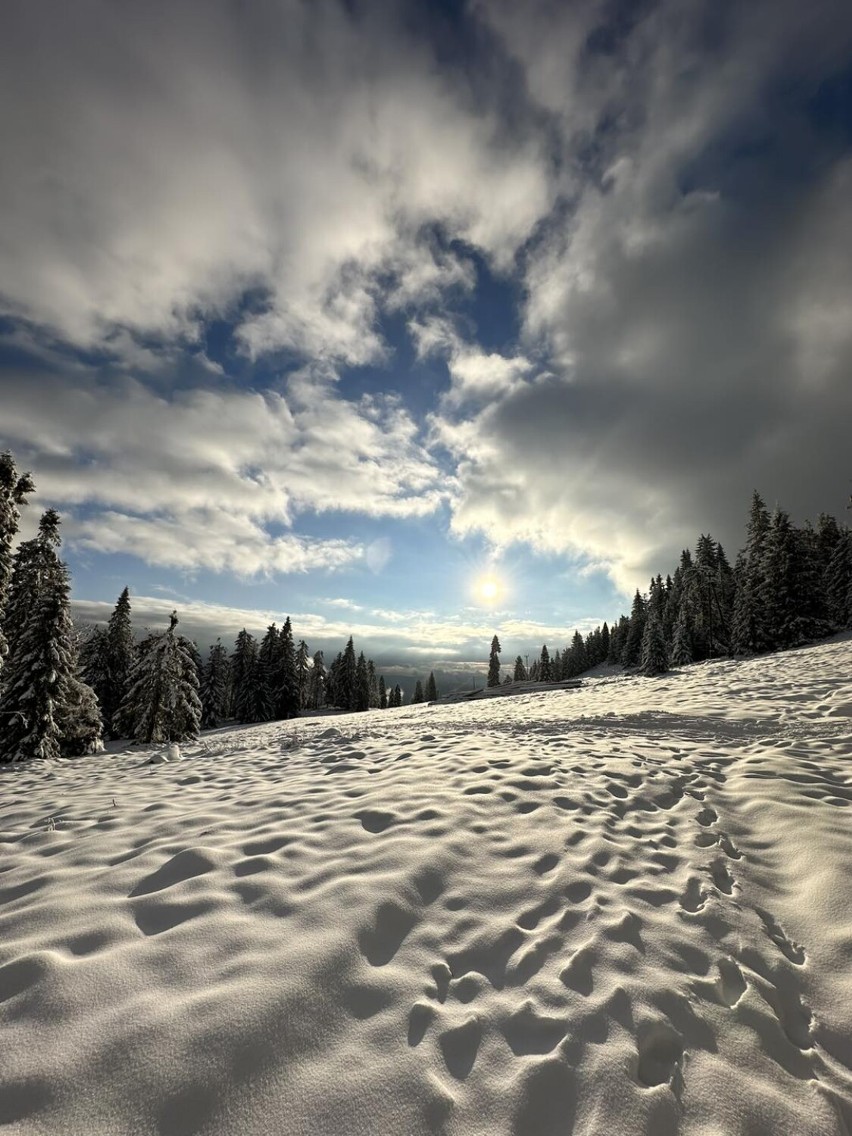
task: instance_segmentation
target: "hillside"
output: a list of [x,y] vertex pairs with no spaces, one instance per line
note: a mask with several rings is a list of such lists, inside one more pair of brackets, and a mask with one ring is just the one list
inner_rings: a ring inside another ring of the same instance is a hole
[[705,663],[655,679],[629,676],[585,680],[583,687],[494,699],[215,731],[165,765],[139,750],[4,770],[0,778],[0,1124],[11,1134],[218,1136],[424,1135],[471,1136],[758,1136],[844,1136],[852,1125],[852,639],[848,634],[819,646],[752,660]]

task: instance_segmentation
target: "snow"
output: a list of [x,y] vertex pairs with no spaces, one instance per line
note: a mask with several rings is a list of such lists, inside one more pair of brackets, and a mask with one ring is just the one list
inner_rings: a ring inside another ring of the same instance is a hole
[[447,1134],[451,1136],[759,1136],[844,1136],[852,1127],[852,735],[852,636],[750,662],[709,662],[656,678],[601,677],[574,688],[454,704],[211,731],[174,761],[150,765],[155,747],[7,770],[0,777],[0,1119],[9,1133],[259,1136],[269,1134]]

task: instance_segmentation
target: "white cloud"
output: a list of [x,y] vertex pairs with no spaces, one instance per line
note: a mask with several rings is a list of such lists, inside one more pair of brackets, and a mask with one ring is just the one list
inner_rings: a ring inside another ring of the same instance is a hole
[[[370,397],[355,403],[341,399],[332,381],[304,372],[294,377],[284,393],[226,389],[181,391],[168,398],[130,379],[104,385],[91,381],[70,386],[57,378],[40,377],[40,402],[35,406],[25,383],[0,379],[4,410],[3,433],[22,461],[37,469],[40,498],[69,511],[66,536],[84,548],[132,553],[150,563],[193,569],[229,570],[245,574],[342,567],[367,556],[358,540],[308,540],[290,532],[273,536],[275,528],[291,529],[300,513],[335,510],[379,517],[422,516],[434,510],[446,492],[442,474],[419,440],[415,424],[396,397]],[[378,555],[371,555],[371,568],[380,570]]]
[[175,8],[146,3],[132,12],[98,0],[86,0],[70,9],[57,3],[46,20],[43,8],[23,5],[7,16],[0,56],[3,104],[0,145],[7,156],[0,179],[0,268],[6,311],[43,324],[73,343],[136,353],[122,330],[186,342],[196,339],[198,312],[226,314],[247,288],[262,294],[264,309],[241,316],[240,336],[251,355],[286,346],[312,359],[357,364],[381,358],[385,349],[376,325],[378,299],[400,304],[436,300],[447,287],[470,288],[473,270],[465,258],[424,239],[422,228],[442,226],[448,235],[476,246],[503,270],[552,202],[552,184],[541,137],[521,130],[509,132],[492,101],[474,98],[462,73],[438,69],[428,44],[406,30],[402,12],[369,3],[356,14],[329,0],[235,8],[221,0],[188,1]]

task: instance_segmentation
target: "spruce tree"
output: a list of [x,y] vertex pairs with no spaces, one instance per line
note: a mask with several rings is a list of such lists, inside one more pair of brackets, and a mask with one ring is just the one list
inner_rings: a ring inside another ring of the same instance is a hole
[[369,709],[369,677],[366,659],[363,652],[359,652],[356,666],[355,701],[353,709],[359,711],[365,711]]
[[310,655],[308,647],[304,640],[300,640],[295,655],[296,682],[298,697],[298,710],[306,709],[308,698],[308,692],[310,673]]
[[426,687],[425,697],[428,702],[434,702],[438,700],[438,692],[434,672],[430,672]]
[[414,693],[412,699],[412,704],[418,704],[423,703],[424,699],[422,681],[418,678],[416,681]]
[[148,635],[141,645],[139,656],[131,677],[131,684],[118,716],[132,738],[147,744],[174,741],[178,742],[198,737],[202,711],[197,670],[191,642],[176,632],[178,616],[173,611],[167,632]]
[[129,589],[125,586],[118,599],[108,622],[106,631],[108,680],[102,701],[102,710],[106,728],[112,735],[116,736],[113,720],[115,713],[124,700],[128,689],[130,676],[136,657],[136,648],[131,619],[131,607],[129,595]]
[[275,716],[284,719],[299,717],[299,687],[296,666],[296,655],[293,638],[291,622],[288,615],[280,632],[280,669]]
[[[106,629],[95,626],[83,637],[78,649],[79,666],[82,679],[89,685],[96,697],[103,713],[104,707],[108,704],[111,678],[109,664],[108,635]],[[104,725],[107,726],[106,717],[104,713]]]
[[322,651],[317,651],[313,657],[313,665],[311,669],[309,681],[309,699],[308,704],[311,709],[316,710],[321,708],[325,705],[326,685],[326,672],[324,664],[324,656]]
[[378,677],[376,673],[374,661],[370,658],[367,662],[367,667],[369,698],[368,704],[370,709],[379,708],[380,704],[379,697]]
[[677,620],[674,627],[672,645],[670,655],[670,661],[672,666],[678,667],[690,664],[694,661],[692,639],[691,621],[688,606],[682,605],[679,610]]
[[582,636],[579,631],[575,631],[572,640],[569,669],[570,673],[564,677],[570,677],[581,674],[588,669],[589,663],[585,644]]
[[795,568],[795,535],[788,513],[777,506],[773,513],[764,546],[759,579],[758,601],[764,615],[767,643],[770,649],[791,647],[799,642],[796,597]]
[[516,682],[527,681],[527,672],[523,661],[522,656],[518,655],[515,660],[513,679]]
[[379,709],[388,709],[388,696],[384,676],[380,676],[379,681]]
[[269,721],[278,717],[279,701],[279,692],[282,684],[283,664],[283,653],[277,625],[274,623],[268,626],[257,652],[256,679],[258,687],[258,716],[260,721]]
[[336,684],[336,703],[343,709],[349,711],[355,710],[357,705],[357,662],[352,635],[348,640],[342,656],[339,678]]
[[553,679],[553,673],[548,649],[545,643],[542,647],[539,662],[539,681],[544,682],[551,682]]
[[58,556],[60,518],[52,508],[41,516],[37,538],[21,545],[14,561],[7,619],[16,619],[14,635],[7,635],[9,643],[0,708],[0,763],[75,755],[100,748],[101,721],[95,693],[78,677],[76,643],[70,612],[70,581],[68,571]]
[[203,674],[200,694],[202,708],[201,729],[217,728],[227,716],[230,693],[229,688],[229,662],[226,649],[219,638],[210,648],[208,658]]
[[487,684],[488,688],[500,685],[500,663],[499,654],[501,647],[496,633],[491,642],[488,671]]
[[841,531],[840,537],[837,542],[828,565],[826,575],[826,596],[829,615],[835,628],[842,629],[852,626],[852,531],[846,529]]
[[641,661],[642,642],[646,619],[646,603],[637,588],[633,601],[626,638],[622,651],[621,663],[626,667],[637,666]]
[[258,690],[259,686],[258,677],[257,643],[253,636],[243,628],[237,637],[231,660],[230,715],[242,723],[254,722],[259,720]]
[[35,486],[29,473],[20,474],[9,450],[0,454],[0,683],[2,683],[2,671],[9,648],[4,632],[5,613],[13,571],[13,543],[19,527],[20,508],[25,505],[27,495],[34,491]]
[[652,608],[649,612],[645,625],[642,643],[641,670],[644,675],[650,677],[666,672],[668,668],[668,662],[663,632],[662,618],[658,610]]

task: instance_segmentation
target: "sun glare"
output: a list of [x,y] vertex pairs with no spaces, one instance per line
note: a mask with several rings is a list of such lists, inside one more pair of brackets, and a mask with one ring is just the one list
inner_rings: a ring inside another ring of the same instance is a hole
[[500,595],[500,586],[498,580],[492,575],[484,575],[479,577],[476,583],[476,595],[480,602],[487,604],[492,604],[497,601]]

